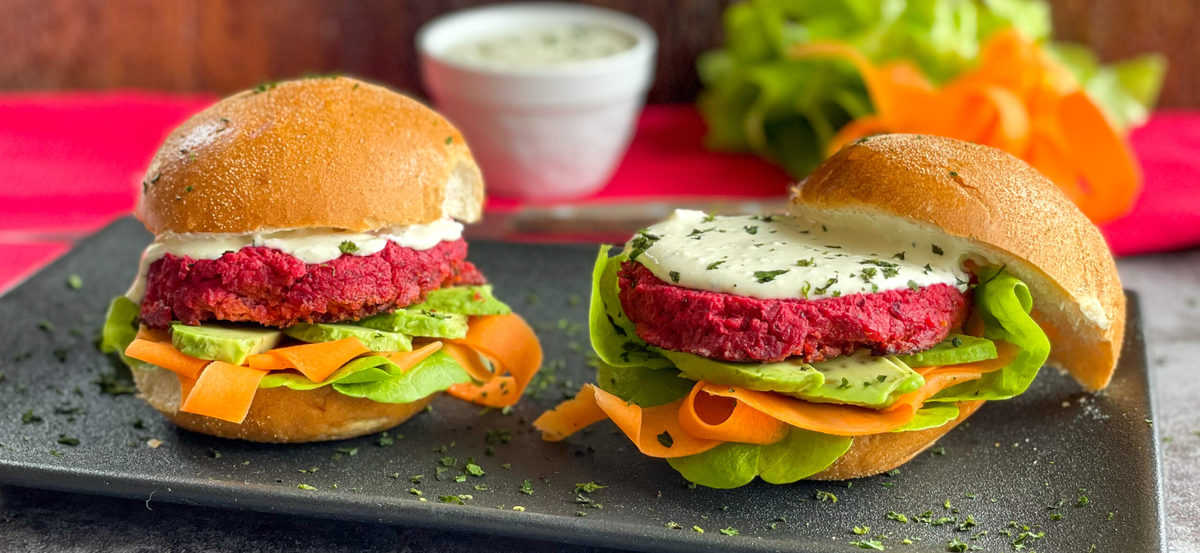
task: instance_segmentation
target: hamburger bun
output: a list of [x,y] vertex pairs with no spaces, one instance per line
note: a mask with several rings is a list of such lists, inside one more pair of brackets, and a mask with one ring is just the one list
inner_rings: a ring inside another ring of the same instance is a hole
[[144,177],[136,215],[152,233],[241,233],[314,227],[325,227],[359,232],[393,226],[427,223],[445,217],[472,223],[480,218],[483,196],[483,178],[460,132],[439,114],[414,100],[385,88],[347,77],[318,77],[265,85],[227,97],[187,120],[168,136],[153,158]]
[[257,390],[246,419],[240,424],[179,411],[181,391],[178,377],[172,372],[157,368],[134,368],[132,372],[141,397],[179,427],[196,432],[220,437],[258,442],[287,443],[338,440],[376,433],[399,425],[424,409],[439,393],[411,403],[399,404],[380,403],[366,399],[347,396],[325,387],[307,391],[298,391],[280,387]]
[[906,134],[889,134],[867,137],[840,150],[794,188],[790,211],[799,216],[862,229],[884,228],[936,234],[957,251],[965,251],[973,262],[1006,266],[1006,270],[1029,285],[1034,301],[1033,317],[1045,331],[1053,345],[1048,364],[1065,369],[1088,390],[1098,390],[1108,385],[1119,357],[1125,330],[1125,298],[1112,255],[1099,231],[1054,184],[1023,161],[1000,150],[949,138]]

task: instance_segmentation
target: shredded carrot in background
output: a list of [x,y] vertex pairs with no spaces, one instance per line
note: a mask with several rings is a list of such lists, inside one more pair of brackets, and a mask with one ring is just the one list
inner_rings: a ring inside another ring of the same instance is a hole
[[845,125],[828,144],[829,155],[855,140],[871,134],[893,132],[940,135],[997,147],[1025,160],[1059,186],[1089,218],[1098,223],[1112,220],[1130,211],[1141,187],[1141,173],[1123,134],[1082,89],[1067,67],[1050,56],[1043,48],[1011,29],[994,33],[984,45],[977,66],[938,88],[931,84],[912,62],[896,61],[876,66],[851,46],[837,42],[817,42],[797,45],[791,52],[792,57],[836,57],[850,62],[861,75],[877,112]]

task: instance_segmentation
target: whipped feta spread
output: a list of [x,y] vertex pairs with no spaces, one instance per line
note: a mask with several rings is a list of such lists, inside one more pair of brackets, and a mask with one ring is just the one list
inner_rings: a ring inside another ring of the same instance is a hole
[[951,242],[929,233],[916,234],[895,228],[839,228],[822,223],[784,215],[754,216],[714,216],[692,210],[676,210],[670,217],[639,232],[625,247],[631,258],[647,267],[657,278],[682,287],[766,299],[814,299],[947,284],[966,290],[970,279],[962,264],[967,252],[952,251]]

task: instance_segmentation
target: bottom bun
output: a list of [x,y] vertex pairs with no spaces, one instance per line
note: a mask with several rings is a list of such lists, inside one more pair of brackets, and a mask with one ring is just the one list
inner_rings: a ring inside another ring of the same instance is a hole
[[133,375],[141,397],[179,427],[196,432],[221,437],[260,442],[287,443],[338,440],[379,432],[401,424],[425,408],[437,394],[410,403],[390,404],[346,396],[327,386],[304,392],[283,388],[258,389],[245,420],[240,424],[179,411],[180,397],[180,383],[175,373],[160,369],[134,369]]
[[985,401],[958,402],[959,415],[956,419],[942,426],[925,430],[906,432],[891,432],[855,437],[852,446],[845,454],[823,471],[807,478],[813,480],[844,480],[871,476],[889,471],[906,463],[917,455],[931,446],[940,438],[979,409]]

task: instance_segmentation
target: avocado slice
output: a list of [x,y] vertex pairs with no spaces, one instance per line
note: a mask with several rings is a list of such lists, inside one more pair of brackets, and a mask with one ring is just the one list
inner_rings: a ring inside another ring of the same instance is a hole
[[221,361],[237,365],[242,364],[249,355],[265,352],[275,347],[282,338],[282,331],[264,328],[249,328],[226,326],[213,324],[187,325],[180,323],[172,323],[171,328],[172,344],[183,353],[198,358]]
[[785,361],[774,363],[735,363],[712,360],[687,353],[663,350],[656,350],[670,360],[687,378],[716,384],[736,386],[752,390],[777,392],[790,394],[820,388],[825,381],[825,376],[812,365],[798,361]]
[[917,389],[924,385],[924,378],[904,363],[892,357],[873,356],[866,349],[851,354],[811,365],[824,376],[824,382],[820,387],[787,394],[807,401],[853,405],[877,409],[889,406],[901,395]]
[[289,336],[298,340],[311,343],[333,341],[353,337],[359,339],[370,351],[385,352],[412,351],[411,339],[408,335],[349,324],[321,323],[314,324],[300,323],[287,328],[283,331]]
[[991,340],[985,338],[959,334],[954,334],[927,350],[908,355],[900,355],[895,357],[911,367],[937,366],[961,364],[994,359],[998,357],[996,346]]
[[510,313],[511,309],[506,304],[495,298],[492,292],[492,284],[473,286],[454,286],[435,290],[428,293],[422,303],[410,306],[410,310],[421,310],[469,315],[501,315]]
[[408,308],[381,314],[360,321],[356,324],[369,328],[391,332],[398,332],[411,336],[434,337],[452,339],[465,338],[468,328],[467,316],[462,314],[446,312],[441,312]]

